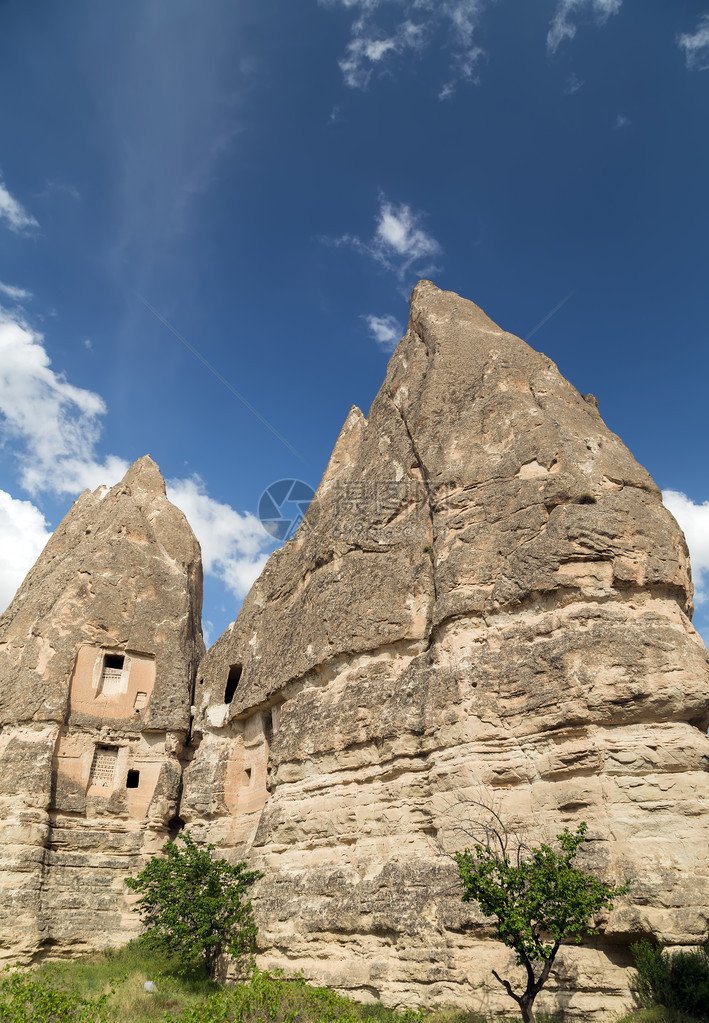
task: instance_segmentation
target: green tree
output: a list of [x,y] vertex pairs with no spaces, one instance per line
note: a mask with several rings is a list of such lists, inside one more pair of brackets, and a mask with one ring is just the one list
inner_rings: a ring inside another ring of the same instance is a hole
[[519,1006],[524,1023],[534,1023],[533,1002],[549,977],[562,941],[581,943],[585,933],[596,933],[591,926],[592,919],[602,909],[612,909],[614,899],[629,892],[628,884],[614,887],[575,866],[572,862],[585,839],[587,827],[583,822],[573,833],[566,828],[557,837],[558,851],[545,844],[532,849],[519,842],[512,844],[498,814],[486,807],[495,823],[484,827],[485,844],[476,843],[474,847],[454,854],[464,891],[463,902],[477,902],[485,915],[496,917],[496,936],[515,952],[517,964],[525,968],[527,981],[524,991],[518,994],[513,991],[511,983],[492,971],[496,979]]
[[136,906],[147,929],[141,940],[150,947],[170,955],[176,960],[181,971],[186,972],[202,967],[207,975],[212,978],[219,955],[227,953],[239,961],[248,957],[255,947],[256,927],[250,902],[246,897],[247,888],[264,875],[260,871],[248,870],[244,861],[233,865],[226,860],[212,858],[213,844],[199,849],[188,832],[177,836],[183,847],[169,840],[163,848],[164,857],[155,856],[137,876],[126,879],[126,886],[142,894]]

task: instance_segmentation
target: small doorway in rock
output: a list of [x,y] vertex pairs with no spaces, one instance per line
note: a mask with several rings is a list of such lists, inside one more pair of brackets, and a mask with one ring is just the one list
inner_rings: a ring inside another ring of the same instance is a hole
[[229,705],[232,701],[242,674],[242,664],[235,664],[230,667],[224,693],[224,703]]
[[140,771],[132,769],[127,772],[126,788],[131,789],[137,789],[139,786]]

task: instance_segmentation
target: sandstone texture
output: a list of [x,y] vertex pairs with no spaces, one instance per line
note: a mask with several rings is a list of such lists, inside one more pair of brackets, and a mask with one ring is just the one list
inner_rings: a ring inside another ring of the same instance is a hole
[[199,547],[183,514],[168,502],[159,468],[146,456],[134,464],[118,486],[85,492],[68,512],[0,622],[0,958],[16,961],[101,947],[126,940],[138,925],[124,891],[123,878],[143,865],[144,857],[162,846],[177,811],[195,672],[204,648],[201,633],[202,568]]
[[[610,1014],[628,1004],[628,944],[642,934],[656,934],[672,945],[692,944],[709,937],[709,657],[691,624],[692,588],[685,540],[649,475],[603,422],[593,397],[580,395],[549,359],[498,327],[475,305],[424,280],[413,291],[409,324],[367,418],[355,407],[346,421],[313,503],[296,536],[271,558],[234,623],[204,657],[196,681],[195,758],[185,772],[181,813],[196,838],[218,843],[233,857],[247,856],[266,871],[255,901],[260,929],[261,965],[304,971],[308,978],[394,1005],[455,1003],[481,1011],[513,1007],[489,973],[492,966],[513,976],[511,958],[473,907],[462,905],[449,852],[466,844],[465,831],[489,803],[528,841],[551,838],[565,825],[590,825],[583,861],[610,881],[632,880],[632,892],[600,925],[601,935],[588,945],[563,951],[558,977],[541,1002],[581,1019]],[[41,699],[22,694],[25,728],[52,729],[62,722],[60,686],[44,686]],[[23,639],[34,664],[43,664],[45,644],[59,639]]]

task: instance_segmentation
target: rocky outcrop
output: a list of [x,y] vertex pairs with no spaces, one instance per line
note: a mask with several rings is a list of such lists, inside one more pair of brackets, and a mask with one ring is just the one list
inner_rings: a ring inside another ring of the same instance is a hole
[[548,359],[498,327],[475,305],[423,281],[413,292],[410,322],[367,418],[354,408],[347,419],[314,501],[296,537],[271,558],[236,621],[207,654],[198,673],[196,734],[202,741],[186,776],[181,813],[195,834],[265,868],[257,899],[263,964],[303,970],[308,977],[394,1004],[457,1002],[473,1009],[511,1008],[489,969],[513,970],[508,956],[473,909],[462,906],[448,850],[466,843],[463,830],[481,811],[474,801],[494,802],[509,825],[533,841],[585,820],[590,826],[585,861],[609,879],[632,878],[632,893],[604,922],[597,943],[564,951],[560,990],[550,988],[546,1003],[581,1018],[615,1011],[627,1001],[628,941],[651,931],[673,944],[693,943],[709,935],[709,658],[691,623],[691,583],[686,542],[649,475],[602,421],[594,397],[581,395]]
[[159,468],[148,456],[135,463],[118,486],[85,492],[68,512],[0,622],[0,956],[12,960],[100,947],[126,939],[138,924],[126,903],[123,880],[163,843],[177,808],[181,782],[181,757],[189,729],[192,692],[197,664],[204,651],[200,623],[202,579],[200,549],[182,513],[168,502]]

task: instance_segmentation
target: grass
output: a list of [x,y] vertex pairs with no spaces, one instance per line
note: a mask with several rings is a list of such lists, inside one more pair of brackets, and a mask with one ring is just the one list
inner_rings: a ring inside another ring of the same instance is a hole
[[[178,976],[173,964],[133,943],[122,948],[71,961],[47,963],[29,972],[0,974],[0,1023],[486,1023],[480,1015],[453,1010],[415,1011],[397,1012],[378,1003],[363,1006],[326,988],[313,988],[301,979],[289,980],[257,972],[248,983],[225,987],[199,977]],[[694,1023],[690,1018],[662,1009],[648,1009],[626,1015],[617,1023]],[[157,987],[154,993],[145,992],[144,985],[150,979]],[[538,1023],[549,1019],[539,1012]]]
[[[456,1012],[423,1013],[410,1010],[401,1014],[380,1004],[361,1005],[326,988],[314,988],[301,979],[289,980],[257,972],[248,983],[226,987],[197,976],[180,976],[173,963],[147,951],[134,942],[122,948],[68,961],[46,963],[31,971],[14,975],[14,981],[4,979],[4,988],[0,990],[0,1023],[297,1023],[425,1023],[484,1023],[482,1018],[470,1013]],[[55,1005],[38,997],[38,992],[53,992],[66,1000]],[[143,989],[147,980],[154,981],[156,991],[150,994]]]
[[[178,1017],[187,1010],[195,1008],[205,1003],[209,996],[219,990],[219,985],[200,977],[179,977],[170,962],[141,948],[137,943],[131,942],[127,946],[74,960],[44,964],[33,971],[33,976],[40,982],[64,992],[76,992],[85,999],[95,1000],[104,995],[109,995],[107,1003],[111,1010],[110,1017],[116,1023],[163,1023],[166,1013]],[[151,994],[144,991],[144,983],[149,980],[155,983],[157,991]]]
[[694,1018],[673,1010],[660,1007],[655,1007],[648,1009],[641,1009],[634,1012],[619,1019],[617,1023],[695,1023]]

